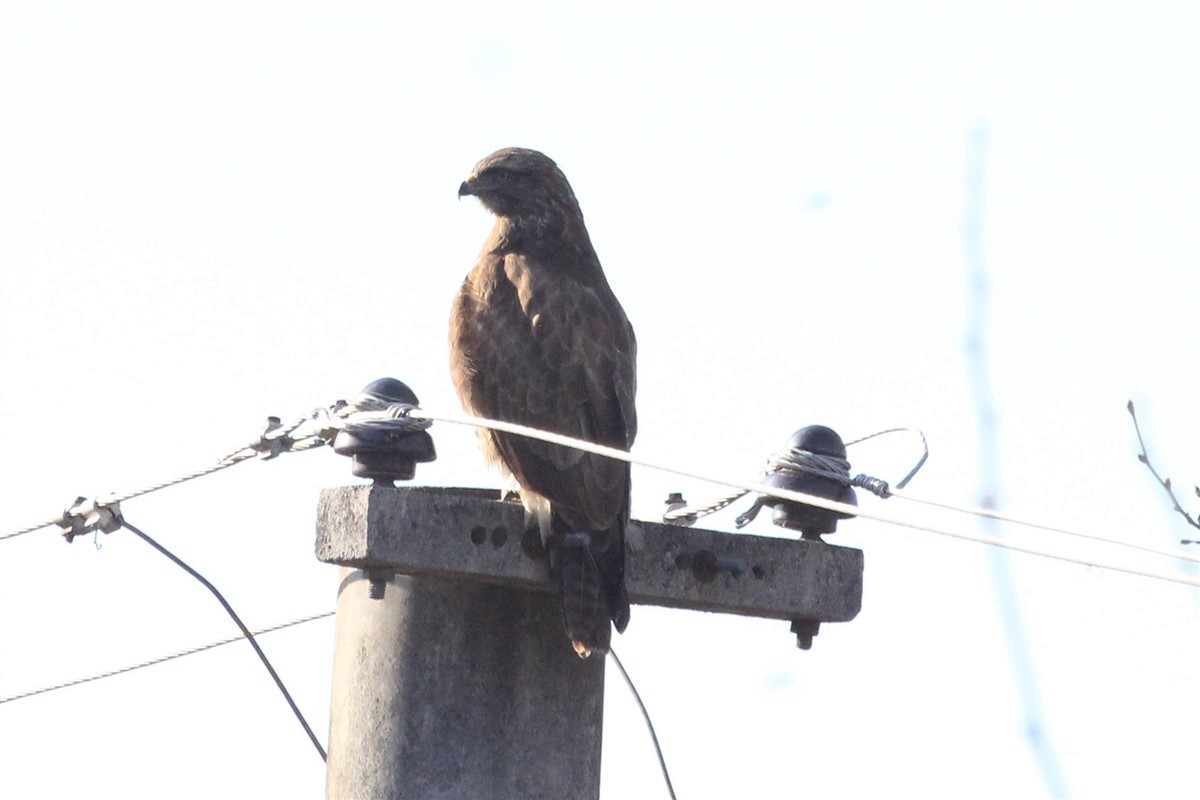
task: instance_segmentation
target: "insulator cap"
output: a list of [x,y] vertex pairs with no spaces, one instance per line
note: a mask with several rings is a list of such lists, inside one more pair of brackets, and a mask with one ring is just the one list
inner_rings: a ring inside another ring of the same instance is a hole
[[362,394],[369,394],[392,403],[402,403],[419,406],[419,401],[412,389],[402,382],[394,378],[386,377],[373,381],[362,390]]
[[[355,425],[351,424],[347,429],[339,431],[333,443],[334,452],[352,457],[352,471],[355,476],[371,479],[376,485],[393,486],[396,480],[409,480],[414,477],[416,463],[434,462],[436,455],[433,440],[427,431],[377,425]],[[418,397],[407,385],[393,378],[381,378],[364,387],[363,394],[370,394],[389,403],[419,405]]]
[[[791,529],[800,530],[804,538],[820,540],[821,535],[835,532],[838,520],[849,518],[854,515],[828,510],[805,504],[768,497],[764,502],[774,509],[772,520],[774,524]],[[849,476],[842,480],[802,470],[779,469],[770,471],[763,480],[766,485],[808,494],[851,505],[858,505],[854,489],[848,484]],[[794,432],[787,444],[788,450],[845,459],[847,452],[844,442],[833,429],[821,425],[811,425]]]

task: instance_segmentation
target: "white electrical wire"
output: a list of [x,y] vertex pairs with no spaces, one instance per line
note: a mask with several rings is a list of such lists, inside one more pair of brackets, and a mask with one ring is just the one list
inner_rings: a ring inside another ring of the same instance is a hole
[[[415,422],[404,414],[410,406],[390,403],[365,393],[350,403],[341,402],[330,408],[318,408],[309,414],[285,425],[277,418],[268,418],[268,425],[258,439],[221,458],[217,463],[182,475],[123,493],[106,495],[89,504],[91,508],[114,507],[123,502],[217,472],[252,459],[272,459],[285,452],[300,452],[325,445],[337,430],[386,424],[399,429],[411,428]],[[63,513],[0,535],[0,542],[56,525],[70,526],[72,515],[79,510],[79,503],[88,499],[81,497]]]
[[1052,559],[1200,588],[1200,579],[1140,569],[1103,559],[1086,559],[1053,552],[1042,548],[1022,545],[987,535],[968,533],[904,519],[888,512],[870,511],[817,496],[766,485],[700,474],[633,456],[627,451],[504,421],[461,415],[434,413],[413,407],[408,413],[412,418],[491,429],[581,450],[598,455],[682,476],[860,517]]
[[[973,534],[904,519],[889,512],[871,511],[819,497],[763,484],[699,474],[661,463],[634,457],[626,451],[513,423],[461,415],[434,413],[404,404],[392,404],[373,398],[356,398],[356,402],[337,407],[332,411],[323,408],[287,427],[274,423],[258,442],[228,456],[213,466],[132,492],[103,498],[103,504],[125,500],[182,482],[203,476],[256,456],[275,455],[269,444],[277,438],[286,439],[280,452],[306,449],[325,443],[317,432],[295,435],[306,423],[323,430],[344,417],[362,417],[367,424],[388,424],[388,419],[402,428],[409,420],[438,421],[511,433],[694,479],[864,518],[1063,561],[1191,586],[1200,587],[1200,579],[1140,569],[1101,559],[1086,559],[1019,544],[981,534]],[[1154,554],[1200,564],[1200,557],[1145,546],[1068,529],[1042,524],[983,508],[966,507],[923,498],[900,489],[891,489],[889,494],[909,501]],[[0,541],[61,522],[64,518],[58,517],[0,536]]]
[[[246,637],[241,633],[213,642],[142,661],[134,664],[97,673],[26,691],[0,698],[0,705],[106,678],[138,670],[233,643],[244,641]],[[253,636],[257,637],[291,627],[334,616],[335,611],[324,611],[278,624],[252,631]]]
[[1173,551],[1151,547],[1116,539],[1040,523],[980,507],[959,506],[914,495],[907,490],[891,489],[890,496],[916,503],[1010,523],[1116,546],[1124,547],[1163,557],[1175,558],[1200,564],[1200,557],[1179,551]]

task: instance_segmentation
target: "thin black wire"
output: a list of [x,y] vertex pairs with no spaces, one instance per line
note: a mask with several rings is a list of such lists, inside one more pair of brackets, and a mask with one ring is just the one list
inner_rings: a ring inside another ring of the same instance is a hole
[[618,668],[625,682],[631,691],[640,709],[648,728],[661,768],[668,792],[672,800],[676,800],[676,796],[661,747],[648,711],[629,675],[615,651],[610,647],[609,654]]
[[[194,647],[127,666],[27,691],[6,697],[0,698],[0,705],[72,687],[138,670],[233,643],[242,641],[244,637],[240,635]],[[326,611],[303,618],[271,626],[253,632],[256,637],[302,624],[333,616],[335,612]]]
[[[625,682],[631,691],[640,709],[649,731],[671,800],[676,800],[676,797],[662,750],[652,720],[644,703],[631,678],[610,643],[608,652],[617,666]],[[590,545],[585,544],[583,548],[594,568],[599,573],[600,569],[591,550]]]
[[[371,393],[358,395],[350,404],[339,400],[332,408],[320,408],[284,426],[278,418],[269,417],[267,427],[257,440],[230,453],[214,464],[177,477],[121,494],[108,495],[98,499],[96,504],[115,508],[119,503],[211,474],[243,462],[256,459],[269,460],[287,452],[301,452],[326,445],[332,431],[382,427],[402,431],[425,430],[432,422],[407,415],[414,406],[387,401]],[[71,522],[71,508],[65,513],[1,535],[0,542],[56,525]],[[306,426],[310,429],[297,436],[293,435]]]
[[[849,485],[865,489],[886,500],[891,494],[891,485],[885,480],[861,473],[851,479],[848,473],[848,462],[844,475],[839,473],[831,474],[820,468],[807,467],[796,463],[796,448],[788,448],[771,455],[768,459],[768,466],[762,474],[777,470],[780,461],[791,461],[790,467],[842,481]],[[662,517],[665,523],[693,524],[700,518],[721,511],[752,492],[748,489],[738,489],[701,506],[685,505],[667,511]],[[896,427],[878,431],[845,443],[847,448],[880,436],[900,432],[914,432],[920,437],[923,449],[922,456],[904,477],[895,484],[895,488],[902,489],[911,481],[928,460],[929,450],[925,434],[918,428]],[[752,508],[738,517],[735,524],[740,530],[755,518],[764,503],[765,498],[761,496]]]
[[326,752],[322,746],[280,678],[250,631],[216,587],[200,574],[148,535],[123,519],[123,526],[145,541],[205,586],[218,600],[239,628],[253,648],[291,708],[294,714],[323,760],[327,760]]

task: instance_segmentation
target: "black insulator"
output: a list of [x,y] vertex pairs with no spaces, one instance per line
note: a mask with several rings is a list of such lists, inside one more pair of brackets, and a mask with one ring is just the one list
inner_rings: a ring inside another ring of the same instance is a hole
[[[416,464],[434,461],[436,456],[433,440],[428,431],[384,424],[352,425],[338,432],[333,444],[334,452],[350,456],[353,462],[352,471],[355,476],[371,479],[376,485],[393,486],[396,480],[409,480],[414,477]],[[374,380],[362,392],[390,403],[418,406],[419,402],[414,392],[402,382],[391,378]]]
[[[847,451],[841,437],[832,429],[818,424],[799,429],[789,440],[786,449],[764,478],[763,483],[770,486],[809,494],[850,505],[858,505],[845,462]],[[774,509],[772,520],[774,524],[801,531],[803,538],[820,540],[821,535],[835,532],[838,520],[854,516],[805,504],[768,497],[763,502]],[[811,456],[827,456],[842,461],[841,467]]]
[[381,378],[370,383],[362,390],[362,394],[371,395],[392,403],[419,406],[419,401],[412,389],[399,380],[392,378]]

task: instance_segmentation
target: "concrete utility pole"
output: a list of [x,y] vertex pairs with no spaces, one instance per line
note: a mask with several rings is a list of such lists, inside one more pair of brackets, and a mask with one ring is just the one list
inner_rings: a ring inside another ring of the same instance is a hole
[[[530,800],[598,797],[605,659],[578,659],[565,636],[546,563],[523,548],[524,512],[518,504],[499,502],[496,491],[410,487],[356,486],[326,490],[320,499],[316,553],[322,561],[343,565],[338,601],[327,788],[330,800],[397,798],[405,800]],[[636,521],[629,526],[626,573],[630,602],[788,620],[807,645],[819,622],[849,621],[861,606],[863,559],[861,551],[813,541],[744,535]]]

